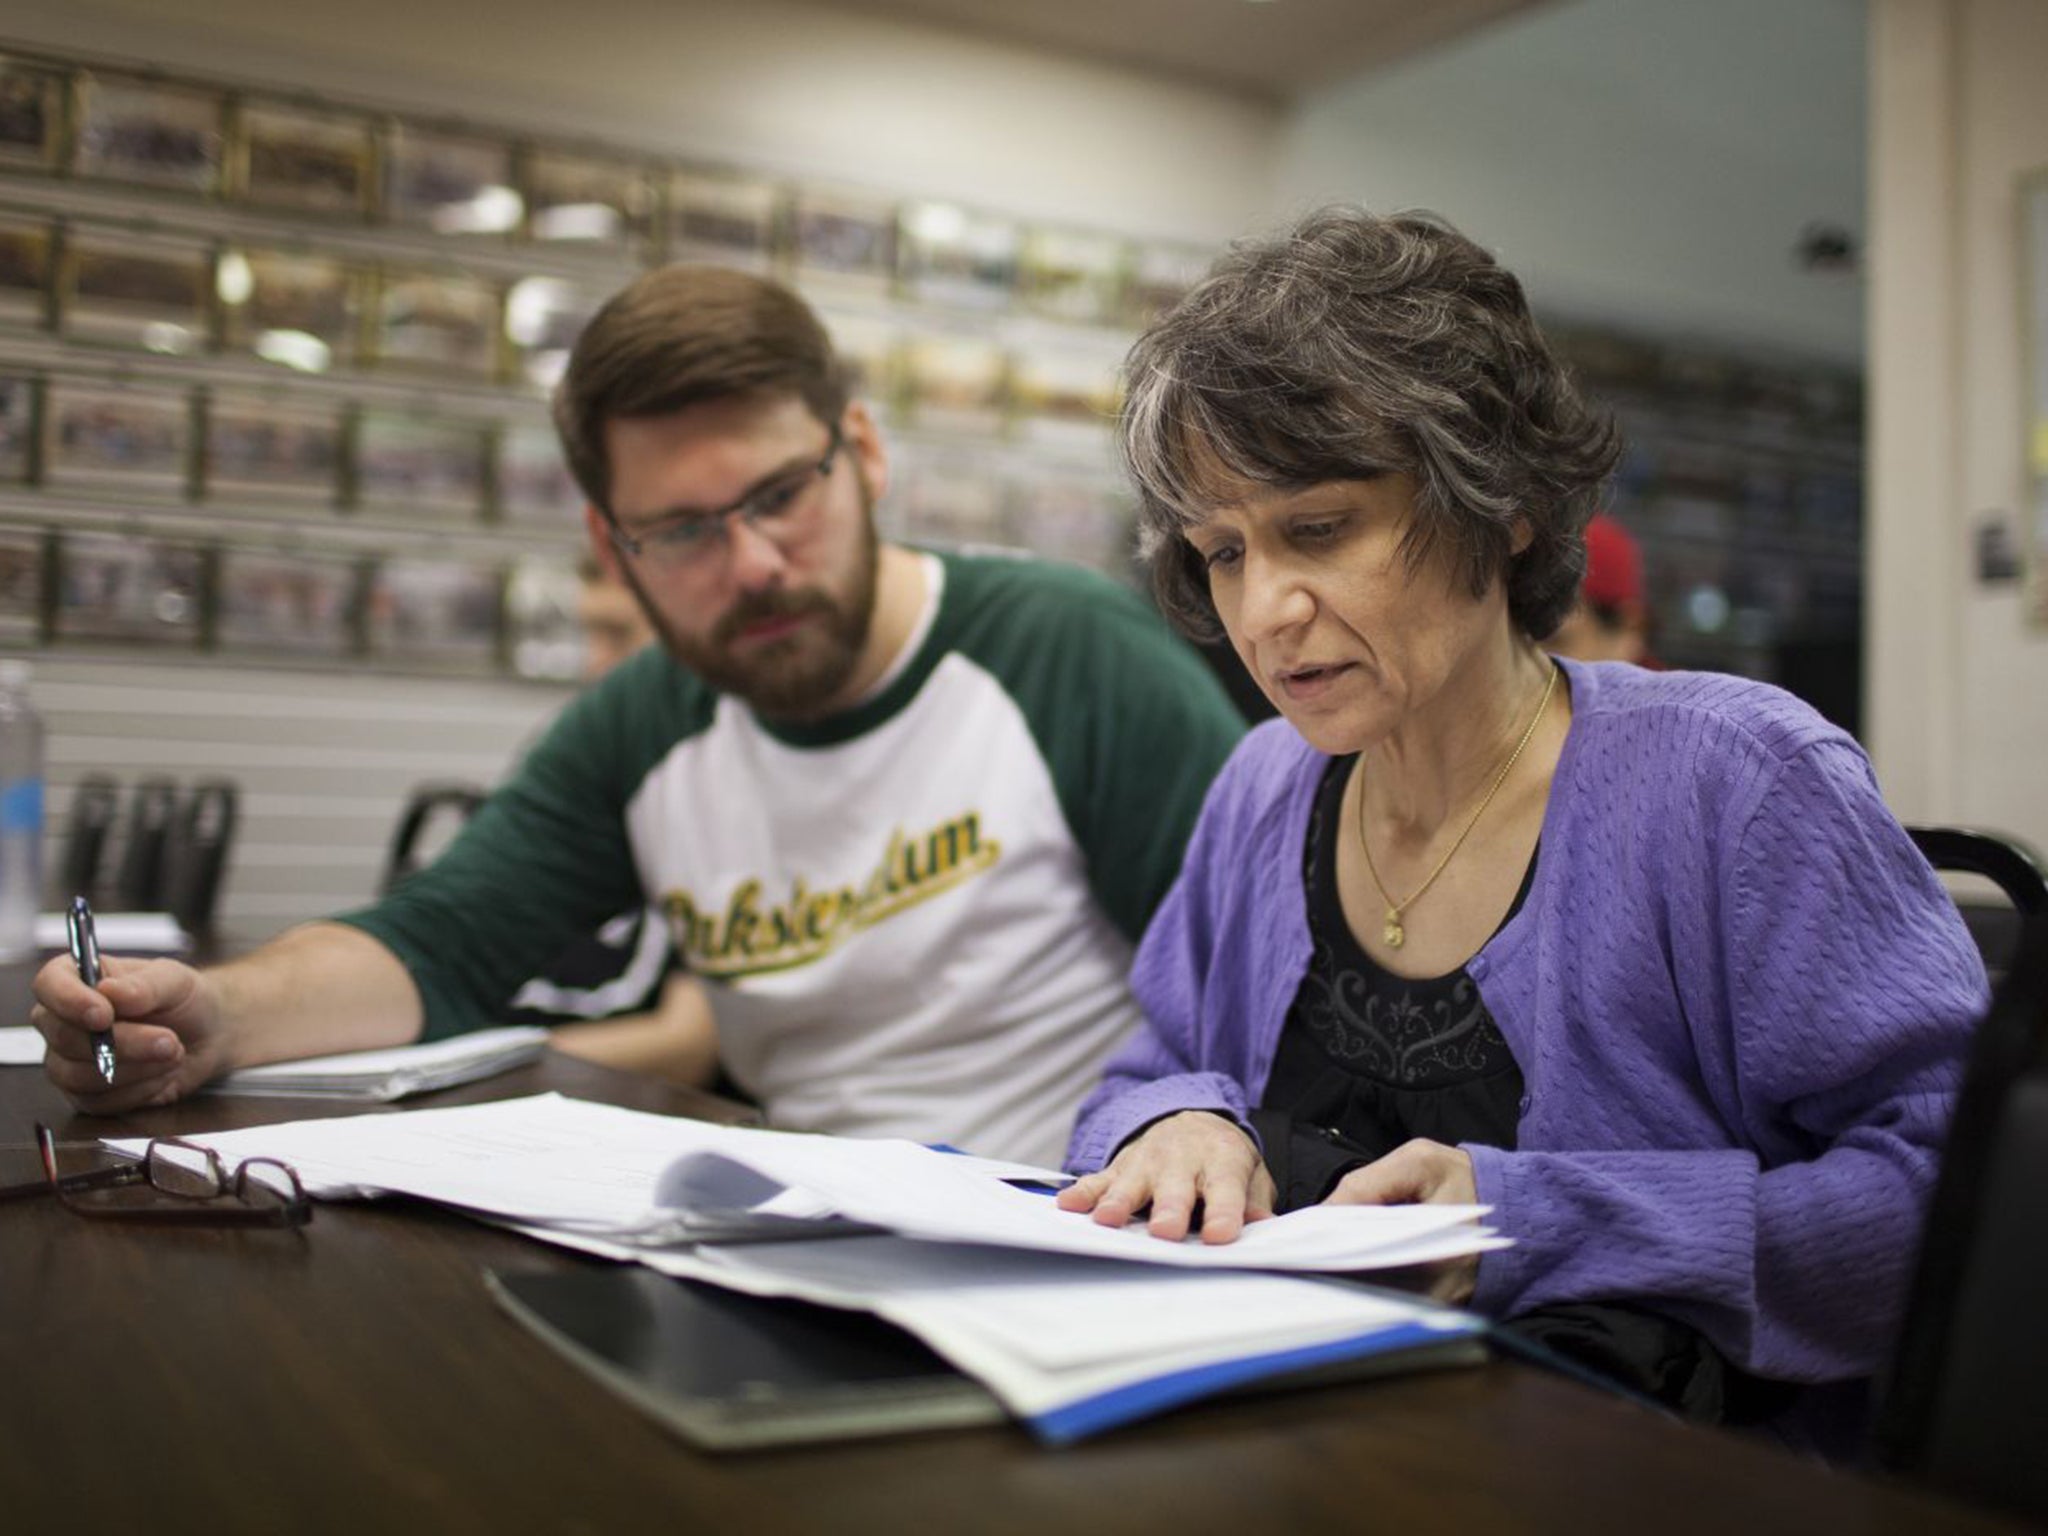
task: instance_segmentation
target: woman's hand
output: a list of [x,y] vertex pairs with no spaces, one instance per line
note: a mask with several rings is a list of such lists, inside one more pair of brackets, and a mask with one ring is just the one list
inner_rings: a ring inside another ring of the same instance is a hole
[[[1340,1204],[1477,1203],[1476,1184],[1470,1156],[1460,1149],[1416,1138],[1377,1160],[1347,1174],[1333,1187],[1324,1204]],[[1455,1305],[1469,1300],[1476,1285],[1479,1255],[1469,1255],[1435,1265],[1435,1275],[1427,1289],[1433,1299]]]
[[1124,1146],[1104,1171],[1082,1177],[1057,1195],[1061,1209],[1091,1213],[1098,1224],[1121,1228],[1149,1203],[1149,1233],[1164,1240],[1180,1241],[1187,1235],[1197,1202],[1202,1208],[1201,1239],[1218,1245],[1236,1240],[1244,1224],[1272,1216],[1276,1189],[1251,1136],[1230,1120],[1209,1111],[1186,1111],[1158,1120]]

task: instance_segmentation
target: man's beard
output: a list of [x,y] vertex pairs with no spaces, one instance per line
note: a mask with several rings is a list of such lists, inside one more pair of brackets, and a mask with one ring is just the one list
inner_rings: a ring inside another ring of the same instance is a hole
[[[863,495],[862,533],[854,567],[843,601],[820,587],[770,591],[742,596],[705,640],[691,640],[677,633],[647,594],[629,563],[621,563],[621,574],[656,633],[679,663],[717,691],[738,697],[764,716],[794,720],[815,719],[837,698],[856,669],[872,623],[877,584],[879,543],[867,497]],[[732,654],[732,641],[745,627],[790,616],[808,620],[787,636],[751,646],[743,657]]]

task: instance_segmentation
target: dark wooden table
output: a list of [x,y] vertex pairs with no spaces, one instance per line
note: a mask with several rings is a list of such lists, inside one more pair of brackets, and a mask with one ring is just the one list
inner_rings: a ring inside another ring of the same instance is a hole
[[[561,1268],[593,1262],[408,1201],[323,1206],[304,1232],[97,1225],[39,1197],[0,1206],[0,1527],[10,1531],[403,1532],[951,1533],[1258,1532],[1695,1531],[1956,1532],[2000,1527],[1938,1499],[1814,1465],[1734,1436],[1688,1428],[1512,1363],[1195,1407],[1066,1450],[1045,1451],[1016,1429],[985,1429],[719,1457],[693,1451],[551,1353],[486,1299],[483,1267]],[[220,1129],[323,1112],[305,1101],[205,1099],[112,1122],[74,1117],[37,1069],[0,1067],[0,1144],[25,1146],[39,1117],[65,1139]],[[440,1105],[551,1089],[656,1112],[716,1112],[721,1104],[550,1054],[539,1066],[416,1102]]]

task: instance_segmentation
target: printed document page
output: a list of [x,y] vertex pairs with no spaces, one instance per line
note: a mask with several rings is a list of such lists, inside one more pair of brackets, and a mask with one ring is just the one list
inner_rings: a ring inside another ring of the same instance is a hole
[[[1016,1188],[967,1160],[904,1142],[832,1137],[718,1126],[545,1095],[473,1106],[310,1121],[193,1137],[232,1158],[266,1154],[292,1164],[316,1196],[401,1192],[506,1220],[649,1243],[689,1241],[691,1223],[726,1220],[741,1212],[807,1217],[834,1213],[918,1238],[1031,1249],[1186,1267],[1345,1272],[1414,1263],[1503,1245],[1474,1222],[1484,1208],[1471,1206],[1315,1207],[1252,1224],[1236,1244],[1163,1243],[1138,1225],[1114,1230],[1056,1208],[1048,1197]],[[109,1143],[138,1156],[142,1141]]]
[[207,1086],[208,1093],[332,1098],[386,1102],[413,1094],[479,1080],[535,1060],[547,1044],[547,1031],[534,1027],[507,1027],[480,1031],[426,1044],[368,1050],[280,1062],[230,1072]]

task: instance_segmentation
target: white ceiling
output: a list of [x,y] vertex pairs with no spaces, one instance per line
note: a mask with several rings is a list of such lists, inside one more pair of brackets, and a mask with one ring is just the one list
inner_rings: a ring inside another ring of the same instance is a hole
[[1550,0],[836,0],[841,7],[920,21],[1238,90],[1277,101],[1373,70]]

